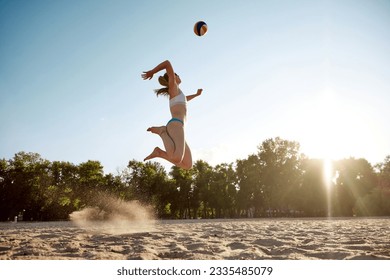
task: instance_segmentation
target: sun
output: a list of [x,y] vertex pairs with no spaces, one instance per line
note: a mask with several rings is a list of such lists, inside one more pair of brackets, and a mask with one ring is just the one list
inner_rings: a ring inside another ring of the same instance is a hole
[[362,112],[364,105],[359,106],[355,103],[340,97],[332,91],[326,91],[318,95],[312,100],[308,100],[300,106],[300,111],[297,117],[296,123],[298,127],[296,127],[296,133],[304,153],[311,158],[327,159],[335,160],[350,157],[364,157],[363,153],[367,150],[367,143],[375,143],[376,127],[375,122]]

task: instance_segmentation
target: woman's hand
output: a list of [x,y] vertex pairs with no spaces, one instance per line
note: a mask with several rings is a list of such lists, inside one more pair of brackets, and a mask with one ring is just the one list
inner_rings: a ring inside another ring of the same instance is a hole
[[154,72],[153,74],[152,70],[144,72],[143,73],[141,76],[144,80],[149,79],[149,80],[153,78]]
[[196,97],[201,95],[203,90],[204,89],[198,89],[196,93],[196,94],[186,96],[187,101],[189,101]]

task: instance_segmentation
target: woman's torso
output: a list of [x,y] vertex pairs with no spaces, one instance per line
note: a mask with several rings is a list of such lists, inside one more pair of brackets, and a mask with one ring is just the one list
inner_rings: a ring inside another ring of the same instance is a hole
[[177,95],[171,98],[170,98],[169,102],[170,104],[170,108],[171,114],[173,118],[178,118],[184,121],[185,121],[186,117],[187,109],[187,102],[186,97],[180,89],[178,87],[177,94]]

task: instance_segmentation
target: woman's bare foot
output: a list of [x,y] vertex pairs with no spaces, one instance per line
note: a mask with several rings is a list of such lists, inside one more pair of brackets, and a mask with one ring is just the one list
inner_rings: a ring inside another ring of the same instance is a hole
[[158,147],[156,147],[151,154],[144,159],[144,161],[152,159],[157,157],[161,157],[162,153],[162,150]]
[[162,127],[151,127],[146,130],[149,131],[155,134],[161,135],[162,134],[165,132],[166,132],[166,127],[164,126],[160,126]]

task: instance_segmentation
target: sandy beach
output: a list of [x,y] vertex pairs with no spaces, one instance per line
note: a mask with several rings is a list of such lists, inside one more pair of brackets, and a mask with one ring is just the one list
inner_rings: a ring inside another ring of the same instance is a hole
[[390,218],[357,218],[343,219],[262,219],[240,220],[195,220],[155,221],[145,226],[130,223],[115,225],[95,222],[88,225],[82,225],[72,222],[0,223],[0,260],[32,259],[89,259],[109,260],[132,259],[146,259],[150,260],[169,259],[191,260],[258,259],[294,260],[329,259],[335,260],[354,259],[373,260],[390,259]]

